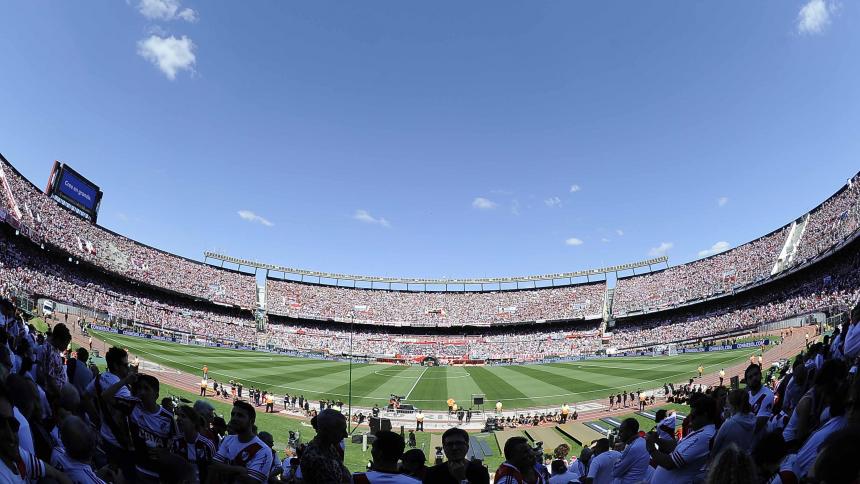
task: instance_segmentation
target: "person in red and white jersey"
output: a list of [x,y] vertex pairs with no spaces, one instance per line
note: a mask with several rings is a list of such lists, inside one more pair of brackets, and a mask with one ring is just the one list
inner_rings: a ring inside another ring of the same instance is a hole
[[353,484],[417,484],[421,482],[412,477],[399,473],[398,462],[405,449],[405,441],[399,434],[389,431],[380,431],[376,433],[371,452],[373,460],[372,470],[353,474]]
[[231,413],[229,428],[234,433],[225,437],[222,441],[210,467],[209,472],[220,478],[220,482],[267,482],[272,464],[272,454],[269,448],[253,431],[255,420],[255,410],[249,403],[239,400],[234,403]]
[[547,484],[548,481],[542,473],[537,470],[536,466],[544,464],[535,462],[535,456],[533,451],[525,437],[512,437],[504,444],[504,454],[506,459],[496,471],[493,482],[497,484],[524,484],[528,483],[541,484]]
[[745,372],[746,387],[749,394],[749,401],[752,412],[756,417],[756,423],[754,433],[758,434],[765,428],[772,413],[774,398],[774,393],[770,388],[762,384],[762,379],[761,366],[754,364],[750,364]]
[[137,374],[133,386],[133,393],[139,400],[134,407],[129,417],[129,428],[135,452],[135,461],[138,481],[159,480],[159,461],[173,446],[174,442],[178,437],[178,430],[172,414],[157,403],[159,391],[159,380],[151,375]]
[[179,437],[174,443],[173,452],[192,464],[194,476],[198,482],[206,482],[208,474],[208,467],[216,452],[215,444],[200,432],[204,422],[203,418],[191,406],[183,405],[176,409],[177,422],[180,433]]

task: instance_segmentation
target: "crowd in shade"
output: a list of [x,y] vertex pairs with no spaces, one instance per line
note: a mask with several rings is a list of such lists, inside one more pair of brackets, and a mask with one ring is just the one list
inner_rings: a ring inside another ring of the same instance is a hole
[[297,449],[296,455],[282,461],[273,447],[272,435],[256,425],[256,405],[236,397],[228,420],[217,418],[211,404],[204,400],[176,406],[171,400],[159,400],[160,381],[130,364],[127,352],[114,346],[107,351],[105,369],[89,364],[86,348],[71,351],[71,331],[62,323],[56,323],[45,335],[26,324],[10,300],[0,299],[0,398],[0,478],[3,482],[116,483],[276,482],[311,483],[500,483],[504,484],[681,483],[853,483],[860,477],[857,436],[860,432],[860,304],[829,334],[810,340],[804,350],[781,366],[768,369],[752,362],[743,373],[742,388],[731,389],[721,385],[692,385],[684,397],[690,408],[682,419],[672,411],[657,411],[652,429],[631,418],[621,421],[616,435],[588,443],[577,457],[559,446],[549,457],[524,437],[509,438],[503,446],[504,464],[489,470],[481,461],[469,459],[470,434],[457,427],[442,434],[443,457],[429,467],[421,449],[409,449],[402,434],[379,430],[369,449],[372,459],[368,469],[352,473],[344,464],[347,418],[334,407],[319,411],[311,421],[315,436]]

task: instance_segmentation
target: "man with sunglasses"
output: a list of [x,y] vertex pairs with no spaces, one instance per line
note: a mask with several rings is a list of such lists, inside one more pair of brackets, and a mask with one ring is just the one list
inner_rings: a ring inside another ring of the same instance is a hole
[[489,484],[489,473],[479,460],[466,460],[469,449],[469,434],[461,428],[450,428],[442,434],[442,445],[447,461],[429,468],[426,473],[423,482],[437,484],[460,484],[465,481],[474,484]]

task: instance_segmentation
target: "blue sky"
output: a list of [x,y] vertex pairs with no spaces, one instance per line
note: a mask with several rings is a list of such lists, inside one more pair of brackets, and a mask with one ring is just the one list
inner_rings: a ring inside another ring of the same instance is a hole
[[0,54],[4,72],[0,80],[0,151],[41,187],[55,158],[66,162],[104,189],[100,224],[146,243],[199,260],[206,249],[300,268],[379,275],[443,277],[511,275],[565,271],[635,261],[663,252],[675,263],[690,261],[719,242],[735,246],[788,222],[826,198],[860,167],[860,3],[828,0],[741,2],[212,2],[165,0],[110,2],[0,2]]

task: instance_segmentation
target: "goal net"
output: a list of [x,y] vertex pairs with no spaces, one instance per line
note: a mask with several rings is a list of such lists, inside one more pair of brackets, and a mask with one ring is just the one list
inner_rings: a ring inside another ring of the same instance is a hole
[[678,352],[677,344],[673,343],[668,344],[660,345],[652,347],[652,356],[677,356]]

